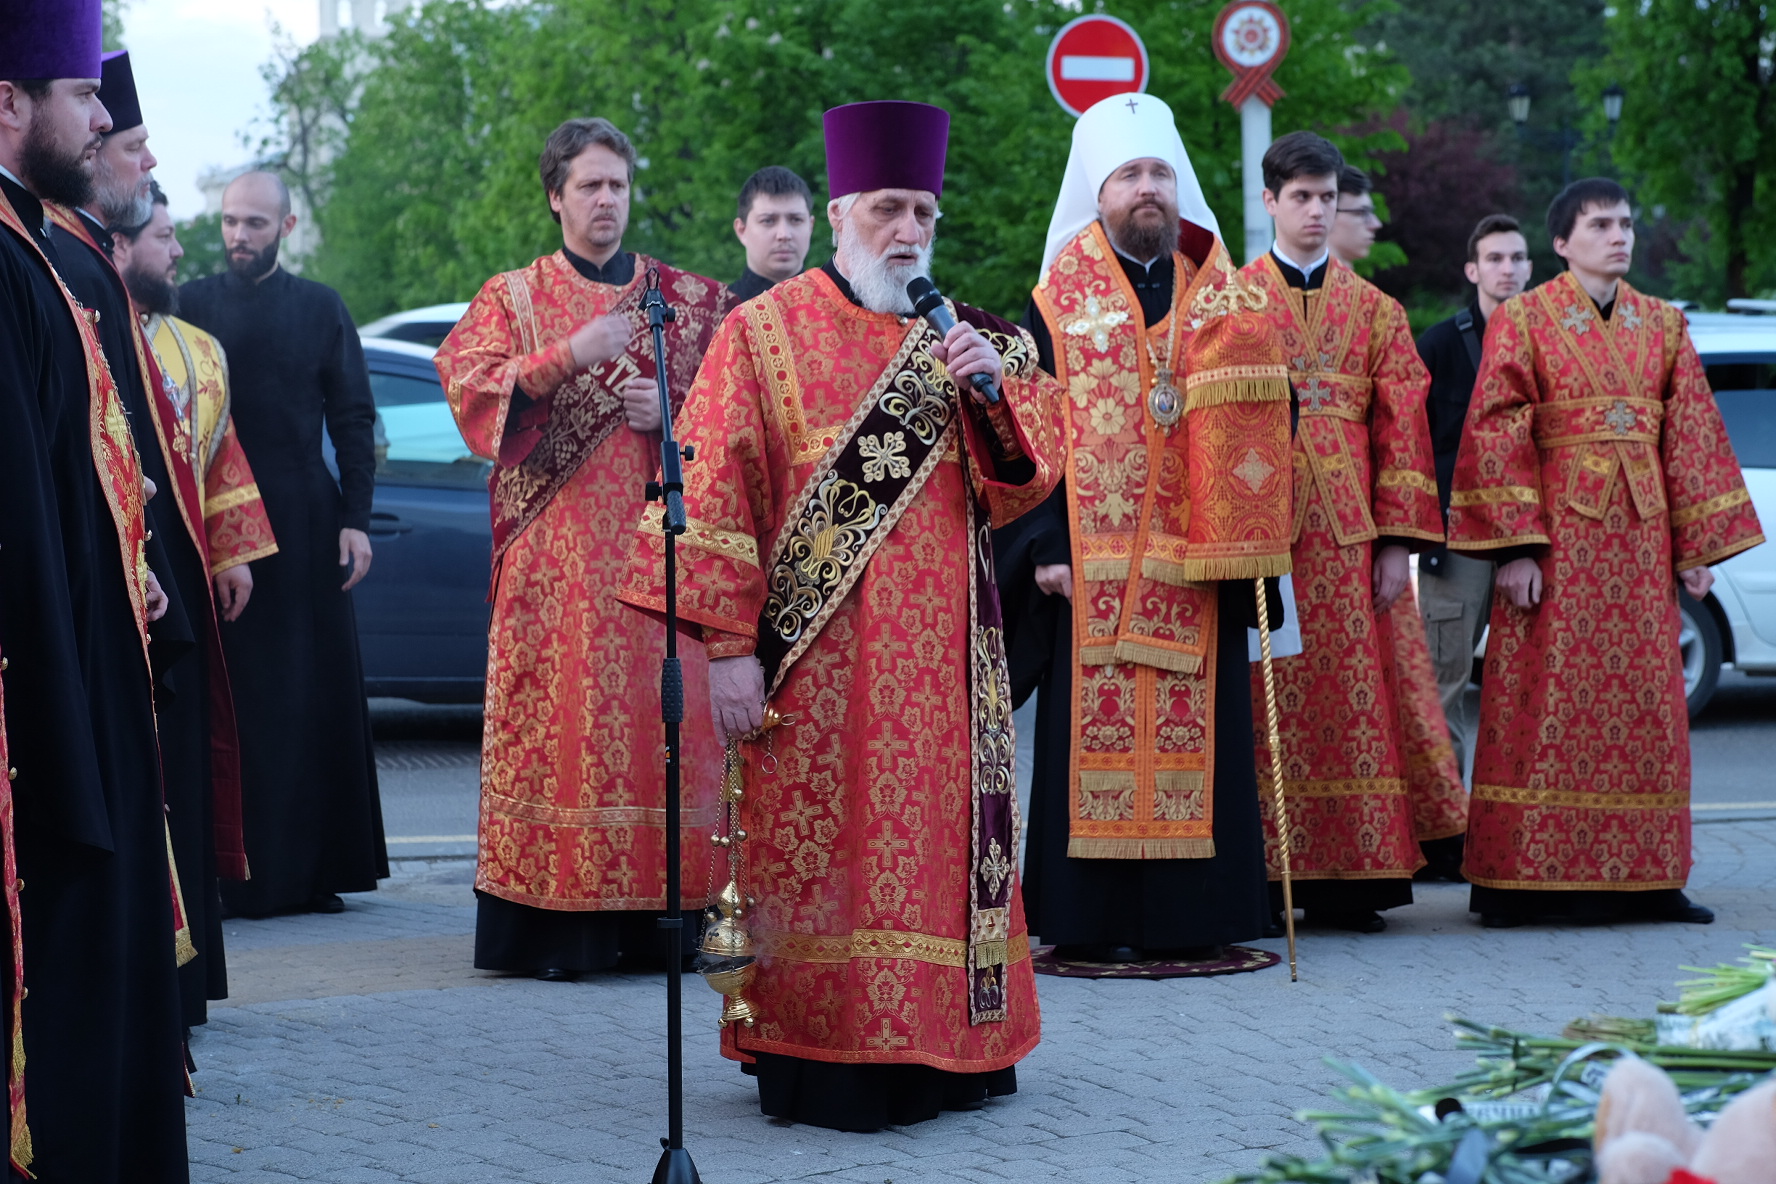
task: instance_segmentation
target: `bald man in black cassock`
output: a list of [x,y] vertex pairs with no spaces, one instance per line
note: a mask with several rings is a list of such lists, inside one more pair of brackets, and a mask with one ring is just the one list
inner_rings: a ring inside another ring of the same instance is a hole
[[[218,338],[228,357],[233,422],[242,448],[250,458],[280,553],[255,563],[252,608],[221,628],[241,736],[243,809],[249,881],[221,885],[224,905],[246,917],[296,910],[343,912],[339,893],[368,891],[389,874],[351,589],[370,569],[369,521],[374,483],[374,404],[358,334],[337,292],[278,266],[278,246],[295,223],[282,182],[269,173],[248,173],[230,183],[222,202],[230,272],[188,282],[180,288],[181,316]],[[322,423],[335,448],[338,482],[324,466]]]

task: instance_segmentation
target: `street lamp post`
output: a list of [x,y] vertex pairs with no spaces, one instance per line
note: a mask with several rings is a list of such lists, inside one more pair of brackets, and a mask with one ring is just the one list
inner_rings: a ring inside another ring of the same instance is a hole
[[[1562,155],[1562,187],[1571,183],[1571,163],[1573,150],[1581,143],[1580,133],[1563,122],[1558,132],[1529,128],[1528,123],[1532,102],[1532,92],[1526,84],[1519,82],[1511,85],[1506,92],[1507,110],[1516,128],[1520,140],[1540,144],[1559,150]],[[1601,94],[1604,112],[1609,124],[1612,139],[1622,112],[1625,92],[1619,83],[1612,82]]]

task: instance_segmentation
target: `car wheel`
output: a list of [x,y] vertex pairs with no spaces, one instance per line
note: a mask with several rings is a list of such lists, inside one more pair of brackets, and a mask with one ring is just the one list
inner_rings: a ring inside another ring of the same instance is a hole
[[1722,639],[1713,613],[1679,588],[1680,625],[1679,645],[1689,717],[1695,718],[1708,703],[1718,684],[1723,654]]

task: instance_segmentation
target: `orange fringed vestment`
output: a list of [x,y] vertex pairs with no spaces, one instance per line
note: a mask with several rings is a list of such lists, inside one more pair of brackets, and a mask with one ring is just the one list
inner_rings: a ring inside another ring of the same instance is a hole
[[201,489],[202,514],[211,574],[277,553],[277,547],[253,472],[235,433],[231,412],[226,358],[220,345],[212,335],[178,318],[155,314],[148,319],[145,332],[163,379],[163,393],[178,413],[172,444],[186,452]]
[[1548,283],[1503,305],[1489,323],[1485,352],[1456,467],[1450,511],[1450,545],[1479,554],[1520,546],[1541,547],[1542,602],[1525,611],[1496,596],[1491,616],[1465,871],[1474,884],[1501,889],[1681,889],[1690,869],[1690,755],[1674,572],[1721,561],[1764,540],[1761,529],[1681,313],[1622,284],[1608,319],[1569,272]]
[[[1422,863],[1419,816],[1445,819],[1457,812],[1460,787],[1426,655],[1422,664],[1429,697],[1400,686],[1400,663],[1412,657],[1398,653],[1398,634],[1423,651],[1423,628],[1410,604],[1378,617],[1372,606],[1374,543],[1379,538],[1436,542],[1443,536],[1424,402],[1429,383],[1399,304],[1340,264],[1328,263],[1321,288],[1291,288],[1270,254],[1243,268],[1242,277],[1269,296],[1268,311],[1280,336],[1300,406],[1294,451],[1293,573],[1304,651],[1275,661],[1294,877],[1306,880],[1407,879]],[[1262,794],[1273,878],[1280,873],[1269,794]],[[1441,790],[1441,803],[1415,803],[1414,766],[1427,790]],[[1255,711],[1264,712],[1262,677],[1254,670]],[[1263,743],[1257,756],[1262,779],[1273,766]]]
[[1218,238],[1200,267],[1181,252],[1174,255],[1176,287],[1170,316],[1150,327],[1100,224],[1095,222],[1061,250],[1034,294],[1054,346],[1056,375],[1067,387],[1058,405],[1072,551],[1074,660],[1068,856],[1076,858],[1211,858],[1215,853],[1212,808],[1217,581],[1279,575],[1289,569],[1290,433],[1287,372],[1274,330],[1261,311],[1267,298],[1242,284]]
[[[972,812],[976,769],[987,757],[971,740],[970,645],[977,547],[991,554],[986,521],[975,521],[975,493],[982,495],[992,524],[1007,521],[1043,502],[1058,476],[1048,462],[1053,389],[1025,335],[1002,322],[987,334],[1007,360],[1003,402],[990,409],[988,433],[966,412],[937,415],[964,423],[967,445],[940,444],[922,487],[895,504],[903,511],[803,653],[795,657],[770,703],[794,722],[766,734],[776,759],[766,761],[764,742],[745,744],[746,891],[759,901],[752,918],[762,965],[751,995],[761,1015],[756,1027],[724,1030],[724,1054],[740,1059],[759,1051],[833,1062],[926,1065],[954,1072],[990,1072],[1017,1063],[1038,1041],[1039,1016],[1021,900],[1014,886],[996,938],[1004,966],[1002,1018],[970,1023]],[[699,454],[686,474],[689,529],[680,542],[681,614],[705,628],[712,655],[752,654],[769,597],[765,571],[812,475],[907,363],[924,323],[856,307],[823,271],[814,270],[774,287],[737,310],[723,325],[678,423]],[[642,526],[626,600],[657,611],[661,545],[652,518]],[[955,387],[935,367],[924,381],[908,382],[909,399],[956,406]],[[874,525],[846,520],[841,507],[819,557],[842,561],[853,531]],[[892,432],[874,443],[876,463],[891,472],[904,441]],[[1016,873],[1015,847],[997,873],[996,889]],[[1022,465],[1023,484],[1001,481],[1002,470]],[[958,307],[958,320],[982,316]]]
[[[618,394],[627,378],[655,376],[651,337],[639,306],[649,268],[658,269],[665,298],[679,313],[667,330],[668,385],[676,406],[688,389],[728,298],[720,284],[637,257],[632,282],[619,286],[587,281],[559,252],[487,282],[435,358],[453,412],[469,448],[498,462],[492,481],[495,547],[480,814],[478,890],[522,905],[568,911],[630,911],[666,909],[663,745],[659,685],[664,627],[621,606],[616,599],[648,481],[659,467],[659,436],[627,427]],[[701,904],[722,754],[710,727],[703,647],[693,641],[681,647],[687,699],[682,745],[684,886],[691,907]],[[582,322],[607,314],[629,316],[638,328],[626,352],[613,361],[582,370],[573,361],[567,338]]]

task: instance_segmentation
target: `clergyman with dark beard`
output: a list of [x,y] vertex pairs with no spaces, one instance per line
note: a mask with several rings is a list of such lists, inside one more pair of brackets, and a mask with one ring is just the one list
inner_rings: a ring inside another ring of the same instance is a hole
[[[278,261],[279,248],[296,224],[286,185],[272,172],[249,172],[231,181],[222,198],[222,230],[229,271],[186,283],[178,292],[183,317],[218,340],[226,354],[234,428],[253,466],[279,552],[255,562],[252,607],[221,629],[241,734],[243,808],[250,881],[223,884],[223,904],[236,915],[257,916],[289,911],[342,912],[340,893],[370,891],[389,874],[351,592],[371,567],[368,531],[374,480],[374,405],[358,333],[337,292],[293,274]],[[338,480],[327,469],[322,450],[323,425],[335,448]]]
[[185,1087],[166,829],[146,638],[165,598],[151,595],[146,566],[145,484],[118,393],[90,318],[57,274],[62,255],[46,230],[46,202],[79,208],[92,200],[94,159],[113,120],[100,99],[101,6],[98,0],[0,0],[0,770],[0,840],[6,871],[0,891],[4,914],[4,1044],[15,1053],[10,1115],[12,1179],[109,1184],[186,1184]]
[[996,532],[1014,701],[1039,694],[1024,894],[1031,932],[1065,961],[1098,964],[1165,960],[1251,968],[1230,944],[1264,936],[1267,918],[1264,856],[1255,768],[1246,629],[1255,616],[1254,579],[1282,574],[1288,566],[1290,402],[1281,346],[1239,282],[1166,103],[1136,93],[1102,101],[1079,118],[1028,317],[1042,366],[1065,384],[1054,427],[1070,460],[1063,485],[1037,510]]
[[[114,121],[94,159],[95,190],[81,208],[50,207],[63,276],[77,299],[96,314],[94,328],[114,377],[145,474],[160,491],[148,504],[149,562],[165,590],[169,609],[152,627],[156,712],[170,835],[193,941],[179,968],[184,1028],[207,1022],[207,1000],[227,995],[217,877],[244,879],[236,730],[218,629],[217,600],[238,600],[252,579],[227,542],[213,549],[191,460],[183,448],[183,414],[148,361],[147,337],[113,256],[118,244],[110,228],[146,222],[153,209],[151,170],[155,165],[127,51],[104,56],[99,96]],[[259,534],[268,533],[259,514]]]

